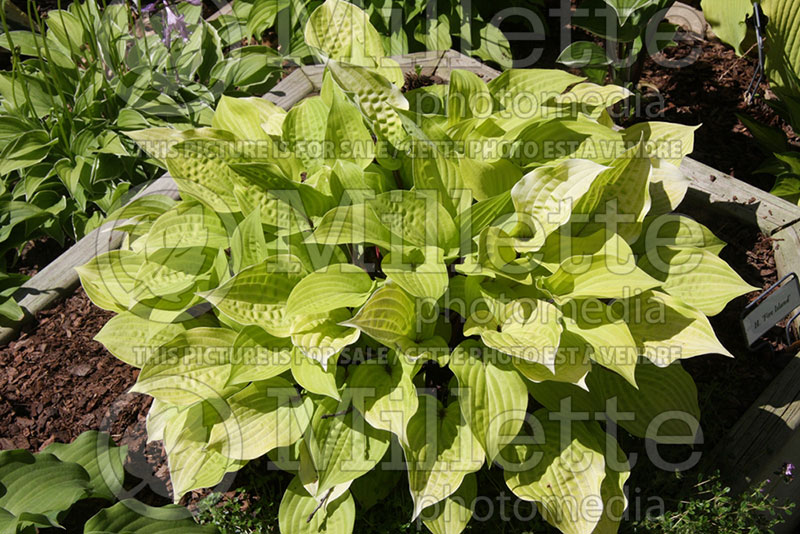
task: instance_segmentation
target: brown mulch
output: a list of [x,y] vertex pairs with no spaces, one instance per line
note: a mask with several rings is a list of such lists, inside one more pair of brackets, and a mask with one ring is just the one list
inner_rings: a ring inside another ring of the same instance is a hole
[[744,95],[751,81],[757,62],[754,51],[748,57],[738,57],[731,48],[717,41],[685,41],[676,47],[666,49],[662,54],[668,61],[676,61],[699,54],[694,62],[679,68],[660,65],[650,57],[645,63],[641,80],[656,87],[663,99],[662,116],[651,118],[640,116],[635,121],[654,119],[690,125],[702,125],[695,133],[695,149],[691,157],[765,190],[771,189],[774,179],[770,176],[753,174],[766,157],[758,148],[751,134],[735,114],[740,113],[765,124],[782,128],[800,149],[800,139],[766,102],[765,96],[773,96],[766,82],[762,82],[752,103],[747,102]]
[[444,79],[436,75],[430,76],[413,72],[408,72],[404,74],[405,82],[401,90],[403,93],[416,89],[428,86],[436,85],[440,85],[445,83]]
[[135,382],[138,371],[110,355],[93,337],[113,314],[93,306],[81,288],[75,294],[51,309],[39,313],[33,326],[16,340],[0,350],[0,449],[21,448],[36,451],[52,441],[69,442],[86,430],[102,428],[119,439],[127,428],[135,425],[146,413],[150,403],[150,397],[125,393]]

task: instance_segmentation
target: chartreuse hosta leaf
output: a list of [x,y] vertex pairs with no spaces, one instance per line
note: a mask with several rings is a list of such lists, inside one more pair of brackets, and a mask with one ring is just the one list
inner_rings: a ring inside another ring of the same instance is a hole
[[300,396],[289,381],[279,377],[255,382],[225,399],[229,412],[222,421],[215,424],[210,433],[209,447],[219,450],[225,457],[238,460],[251,460],[262,456],[273,449],[290,445],[300,439],[308,426],[313,409],[313,403],[308,397],[304,398]]
[[354,407],[361,413],[366,421],[375,428],[391,432],[397,436],[401,444],[407,444],[408,440],[406,430],[410,419],[416,413],[419,404],[415,385],[412,380],[416,368],[405,362],[404,358],[399,358],[391,352],[386,361],[375,359],[369,360],[357,366],[348,382],[353,394]]
[[450,367],[459,381],[458,402],[474,436],[480,443],[489,461],[493,461],[502,449],[517,436],[523,424],[527,407],[527,388],[509,359],[501,353],[483,346],[480,342],[473,340],[466,340],[456,347],[450,358]]
[[419,399],[419,408],[408,424],[408,433],[409,443],[403,446],[407,465],[409,485],[414,504],[412,519],[420,515],[423,509],[439,502],[454,494],[461,485],[466,476],[477,471],[482,467],[485,458],[481,447],[461,413],[458,402],[453,402],[445,407],[434,397],[422,394]]
[[746,283],[732,268],[715,254],[705,249],[663,247],[655,254],[643,256],[638,263],[641,268],[662,282],[660,286],[666,292],[705,314],[711,316],[718,314],[734,298],[760,289]]
[[[536,502],[545,520],[566,534],[591,534],[609,510],[611,500],[602,501],[603,494],[620,496],[624,500],[621,486],[628,474],[627,461],[618,476],[610,475],[615,483],[603,492],[603,484],[612,468],[606,466],[606,436],[596,422],[571,421],[569,434],[562,433],[561,422],[550,419],[547,410],[539,410],[532,416],[536,419],[534,437],[518,437],[518,443],[511,444],[501,453],[505,479],[510,490],[520,498]],[[620,452],[614,449],[611,454]]]
[[350,534],[353,530],[356,514],[355,503],[349,491],[345,491],[340,497],[324,502],[323,506],[312,496],[306,490],[300,481],[299,477],[295,477],[289,485],[280,504],[278,520],[281,532],[295,534]]
[[[597,421],[605,417],[632,434],[670,443],[689,440],[697,429],[697,391],[677,360],[712,353],[728,355],[706,318],[751,288],[718,257],[723,244],[703,225],[675,212],[690,183],[678,166],[692,149],[694,126],[644,122],[617,131],[607,107],[629,94],[623,87],[594,85],[561,70],[509,70],[487,85],[471,72],[451,70],[449,84],[402,93],[399,67],[385,56],[384,45],[363,11],[342,0],[317,2],[305,32],[314,53],[327,59],[319,95],[303,99],[286,112],[263,100],[222,98],[208,128],[142,130],[129,135],[176,177],[182,200],[139,201],[131,209],[122,250],[102,255],[78,270],[87,293],[97,305],[118,313],[96,337],[118,358],[142,369],[133,390],[155,397],[147,421],[148,437],[164,440],[176,499],[191,489],[216,485],[226,474],[265,454],[295,476],[280,506],[282,534],[353,531],[356,498],[369,506],[396,489],[398,476],[408,476],[414,516],[436,534],[462,532],[471,515],[478,471],[486,464],[503,469],[510,488],[522,498],[539,503],[546,519],[567,534],[614,534],[626,502],[627,463],[614,464]],[[591,414],[589,421],[573,421],[570,440],[560,443],[560,421],[549,418],[563,403]],[[539,412],[542,429],[521,424],[531,396],[548,411]],[[608,2],[622,15],[651,1]],[[538,463],[515,468],[513,458],[541,457]],[[385,457],[399,472],[377,466]]]

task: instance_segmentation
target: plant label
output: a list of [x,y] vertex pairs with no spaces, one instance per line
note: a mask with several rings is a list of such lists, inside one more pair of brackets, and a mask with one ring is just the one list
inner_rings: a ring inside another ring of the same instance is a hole
[[791,313],[795,309],[800,307],[800,283],[796,274],[792,273],[765,291],[745,309],[745,314],[741,320],[748,346],[752,346],[762,335]]

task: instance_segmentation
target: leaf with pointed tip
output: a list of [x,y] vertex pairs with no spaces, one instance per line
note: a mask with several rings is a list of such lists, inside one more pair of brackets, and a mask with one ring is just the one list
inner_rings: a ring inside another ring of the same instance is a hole
[[414,297],[436,301],[445,293],[449,280],[446,263],[444,263],[441,249],[434,248],[425,254],[422,262],[404,261],[396,262],[395,260],[401,258],[402,254],[387,253],[381,261],[381,268],[386,275]]
[[383,363],[376,359],[368,360],[357,366],[348,382],[353,395],[354,407],[362,413],[366,421],[375,428],[391,432],[397,436],[401,444],[407,444],[406,431],[409,419],[416,413],[418,406],[416,388],[412,380],[415,368],[405,363],[400,359],[390,355],[391,361]]
[[356,514],[354,500],[348,490],[338,498],[330,502],[326,501],[324,506],[320,506],[317,500],[306,491],[300,481],[299,477],[295,477],[292,481],[284,494],[279,507],[278,518],[279,527],[282,534],[352,534]]
[[454,494],[461,485],[466,476],[479,470],[484,462],[484,455],[480,445],[462,416],[458,402],[452,402],[445,409],[438,400],[429,395],[420,395],[418,412],[410,419],[407,430],[409,442],[404,448],[408,472],[409,486],[414,503],[412,519],[417,518],[424,508],[439,502]]
[[625,320],[634,338],[639,345],[642,354],[658,366],[664,367],[676,360],[706,354],[719,354],[732,357],[731,353],[719,342],[710,323],[705,315],[668,294],[656,291],[648,291],[625,300],[616,301],[612,306],[618,315]]
[[131,303],[130,296],[136,283],[136,274],[144,261],[144,257],[129,250],[115,250],[97,256],[82,266],[76,267],[82,286],[93,303],[101,308],[119,313],[125,312]]
[[259,326],[245,326],[238,334],[234,342],[235,358],[231,363],[231,372],[228,385],[234,385],[270,379],[283,373],[291,368],[292,344],[290,339],[274,337]]
[[404,290],[395,284],[388,283],[375,292],[353,318],[342,324],[357,328],[374,339],[391,347],[402,338],[415,339],[418,333],[416,300]]
[[307,357],[319,362],[326,371],[330,359],[338,354],[346,347],[356,342],[360,335],[360,330],[342,325],[353,316],[346,309],[340,308],[332,311],[304,316],[294,316],[292,323],[292,333],[291,338],[293,345]]
[[509,69],[487,84],[490,91],[496,100],[511,113],[523,106],[533,103],[545,103],[553,97],[562,93],[570,86],[586,79],[557,69]]
[[456,69],[451,72],[447,103],[448,125],[452,126],[463,120],[474,118],[486,118],[493,112],[493,99],[487,85],[474,73],[464,70]]
[[251,460],[262,456],[273,449],[290,445],[302,437],[309,423],[313,409],[313,404],[310,398],[300,396],[289,381],[279,377],[256,382],[225,399],[230,412],[224,420],[214,425],[209,436],[209,446],[218,450],[226,457],[237,460]]
[[707,315],[715,315],[722,311],[729,301],[744,294],[759,290],[759,288],[747,284],[725,261],[706,249],[662,247],[658,254],[644,256],[638,261],[639,268],[661,281],[660,287],[666,292]]
[[486,347],[477,341],[468,339],[455,348],[451,356],[449,366],[459,382],[458,402],[474,436],[480,443],[489,461],[493,461],[504,447],[516,437],[522,427],[527,407],[527,393],[526,386],[509,359],[497,352]]
[[718,238],[706,227],[687,216],[675,213],[677,214],[666,214],[645,218],[642,234],[638,241],[632,246],[637,253],[646,255],[657,254],[659,258],[661,247],[686,248],[703,248],[717,255],[725,247],[726,243]]
[[558,302],[570,299],[599,298],[625,298],[639,291],[644,291],[660,286],[661,282],[636,266],[632,257],[622,258],[615,255],[603,254],[575,256],[564,261],[552,275],[544,278],[543,285],[554,297]]
[[268,255],[267,247],[261,222],[260,210],[256,209],[247,215],[243,221],[237,226],[232,235],[230,245],[233,262],[232,268],[234,273],[238,273],[245,268],[265,261]]
[[233,98],[223,95],[218,103],[212,119],[212,127],[229,131],[241,140],[253,142],[261,140],[269,140],[271,136],[280,136],[282,132],[282,127],[286,114],[285,110],[264,98],[253,97],[245,98]]
[[321,363],[306,356],[298,349],[293,350],[291,361],[291,372],[293,377],[301,387],[308,391],[319,395],[323,395],[338,400],[341,398],[337,382],[337,365],[331,365],[326,369],[322,367]]
[[477,478],[475,474],[469,474],[465,478],[458,490],[444,500],[422,511],[420,516],[428,529],[434,534],[461,534],[472,517],[477,496]]
[[118,532],[128,534],[218,534],[217,528],[212,525],[199,525],[194,519],[186,507],[177,505],[168,505],[158,508],[149,506],[134,499],[127,499],[117,503],[113,506],[102,510],[90,518],[86,523],[83,530],[83,534],[105,534]]

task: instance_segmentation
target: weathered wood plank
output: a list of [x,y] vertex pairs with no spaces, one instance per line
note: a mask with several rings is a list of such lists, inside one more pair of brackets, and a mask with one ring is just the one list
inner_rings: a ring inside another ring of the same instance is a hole
[[689,158],[685,158],[681,166],[681,171],[692,179],[687,200],[699,206],[705,204],[710,209],[724,213],[744,223],[758,226],[765,234],[769,235],[800,221],[800,207],[794,204],[734,178],[709,166]]
[[[21,327],[32,319],[36,313],[49,307],[58,299],[71,293],[78,285],[79,279],[75,268],[86,263],[97,255],[119,248],[125,234],[112,230],[120,222],[109,222],[89,233],[21,286],[14,296],[25,313],[25,318],[17,323],[0,326],[0,346],[5,345],[14,338]],[[178,191],[175,182],[169,175],[165,174],[135,195],[130,201],[151,194],[163,194],[178,199]]]

